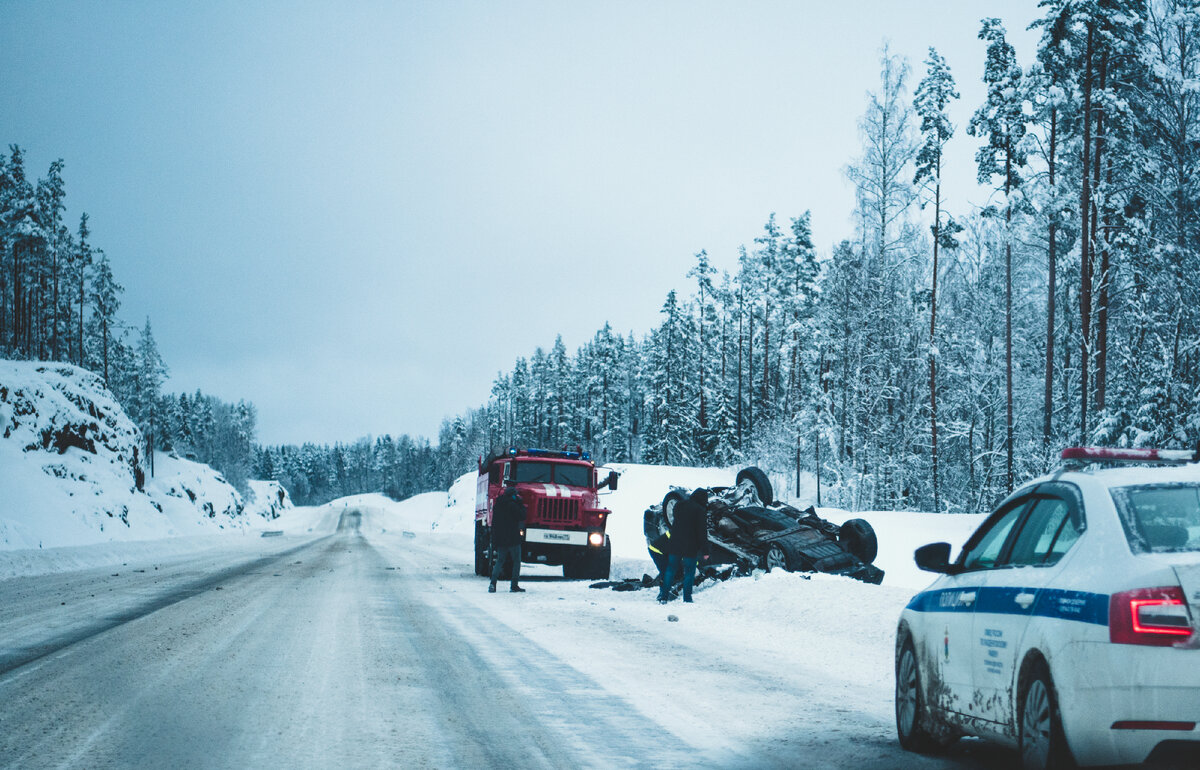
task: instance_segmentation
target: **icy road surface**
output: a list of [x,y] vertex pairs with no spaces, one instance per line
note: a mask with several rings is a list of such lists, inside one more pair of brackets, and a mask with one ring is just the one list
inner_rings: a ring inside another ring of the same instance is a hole
[[[891,719],[891,677],[878,675],[880,651],[862,652],[852,627],[811,629],[839,651],[835,665],[805,649],[816,640],[774,638],[758,629],[730,629],[706,602],[727,586],[697,592],[697,605],[659,607],[648,592],[596,591],[537,567],[526,578],[527,594],[486,594],[486,580],[473,575],[468,538],[387,530],[370,508],[344,510],[332,535],[270,539],[200,556],[0,581],[0,767],[443,767],[986,768],[1008,766],[1014,756],[978,742],[966,742],[941,759],[921,758],[898,748]],[[801,576],[773,575],[745,588],[767,593]],[[860,653],[876,661],[860,668]]]

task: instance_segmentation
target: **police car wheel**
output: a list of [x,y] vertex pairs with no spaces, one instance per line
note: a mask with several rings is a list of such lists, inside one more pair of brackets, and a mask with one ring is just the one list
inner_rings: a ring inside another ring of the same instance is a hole
[[1048,669],[1044,662],[1037,661],[1025,676],[1025,685],[1022,689],[1019,735],[1021,766],[1025,770],[1055,770],[1074,767],[1074,763],[1066,746],[1055,696]]
[[900,744],[905,750],[923,753],[932,752],[944,747],[945,742],[937,740],[926,728],[925,724],[928,718],[921,691],[919,668],[911,638],[906,638],[896,662],[895,706],[897,731]]

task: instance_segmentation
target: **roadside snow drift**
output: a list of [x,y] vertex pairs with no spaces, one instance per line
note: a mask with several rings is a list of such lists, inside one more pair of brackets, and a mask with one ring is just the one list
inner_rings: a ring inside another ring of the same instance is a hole
[[[608,464],[620,475],[617,492],[601,491],[601,503],[612,511],[607,528],[613,548],[613,578],[638,577],[645,572],[656,574],[647,551],[643,533],[643,512],[650,506],[660,502],[673,485],[690,488],[732,485],[738,468],[699,468],[626,464]],[[957,549],[982,522],[986,514],[944,514],[886,511],[848,512],[837,508],[817,508],[818,515],[840,525],[850,518],[865,518],[875,529],[879,543],[879,555],[874,563],[885,571],[884,584],[919,589],[929,584],[936,576],[916,569],[912,551],[929,542],[946,541]],[[476,472],[470,472],[458,477],[447,493],[425,493],[396,504],[381,496],[363,496],[336,501],[352,506],[370,501],[370,506],[385,517],[379,520],[394,522],[390,527],[418,532],[433,532],[472,535],[476,493]],[[794,499],[788,502],[803,509],[813,504],[814,500]]]

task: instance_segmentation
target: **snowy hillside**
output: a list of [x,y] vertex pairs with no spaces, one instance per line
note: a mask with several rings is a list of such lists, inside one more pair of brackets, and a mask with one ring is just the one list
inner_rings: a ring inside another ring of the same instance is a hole
[[97,375],[73,365],[0,360],[0,549],[49,548],[115,541],[144,540],[190,534],[210,534],[229,529],[242,529],[254,522],[275,518],[292,503],[277,482],[252,482],[255,499],[249,506],[228,482],[206,465],[157,452],[153,479],[138,449],[141,435]]

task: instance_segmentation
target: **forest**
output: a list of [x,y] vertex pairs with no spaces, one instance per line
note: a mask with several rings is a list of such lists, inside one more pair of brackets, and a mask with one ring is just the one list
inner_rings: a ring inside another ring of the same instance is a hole
[[[162,393],[166,370],[147,320],[138,332],[118,320],[121,291],[104,252],[93,245],[86,213],[74,229],[63,222],[63,162],[57,160],[36,184],[28,180],[20,147],[0,156],[0,356],[64,360],[98,371],[141,427],[149,448],[171,449],[214,465],[237,483],[249,476],[280,479],[299,503],[317,503],[346,494],[379,490],[398,497],[439,488],[474,467],[476,456],[509,446],[585,446],[602,462],[762,466],[795,491],[813,474],[821,503],[853,509],[983,510],[1023,480],[1053,467],[1063,446],[1080,445],[1194,447],[1200,425],[1200,0],[1044,0],[1031,26],[1041,37],[1031,60],[1020,62],[999,19],[982,19],[978,33],[986,97],[963,126],[951,123],[948,109],[959,97],[954,74],[935,49],[917,66],[883,48],[879,75],[859,119],[860,152],[844,168],[857,196],[853,229],[826,254],[814,247],[808,212],[764,213],[764,225],[733,255],[695,254],[690,270],[664,298],[658,326],[645,333],[618,332],[606,324],[573,352],[557,337],[496,375],[488,402],[444,421],[436,441],[386,435],[342,445],[257,446],[253,404]],[[950,211],[943,186],[944,150],[953,141],[975,146],[976,178],[994,192],[984,207]]]
[[[855,229],[826,256],[815,251],[807,212],[780,219],[774,213],[736,256],[736,269],[717,271],[705,250],[696,254],[684,288],[666,294],[658,327],[641,336],[617,333],[607,324],[573,353],[558,338],[496,377],[489,402],[444,424],[438,441],[464,470],[478,453],[504,445],[585,445],[602,460],[691,465],[759,464],[797,489],[805,472],[818,476],[823,504],[855,509],[982,510],[1026,478],[1055,466],[1062,447],[1078,444],[1191,447],[1200,436],[1200,323],[1197,271],[1200,266],[1200,3],[1190,0],[1044,0],[1035,57],[1019,62],[999,19],[983,19],[978,34],[987,51],[980,67],[987,95],[964,127],[951,124],[946,107],[959,97],[953,72],[933,48],[919,68],[883,49],[879,77],[859,121],[861,152],[844,170],[856,192]],[[996,191],[985,208],[951,211],[944,205],[942,157],[949,142],[973,143],[979,182]]]
[[243,399],[231,404],[201,392],[174,394],[163,391],[169,370],[157,346],[149,317],[140,328],[128,325],[119,314],[124,289],[116,278],[108,255],[94,243],[89,215],[82,214],[75,228],[64,222],[66,194],[63,160],[53,161],[43,177],[30,181],[22,148],[14,143],[7,154],[0,153],[0,358],[68,362],[98,373],[142,433],[147,473],[153,475],[153,450],[165,451],[212,466],[245,495],[249,478],[281,480],[299,504],[318,504],[343,495],[367,491],[384,491],[398,498],[435,488],[456,474],[426,440],[363,439],[351,445],[263,448],[256,445],[256,407]]

